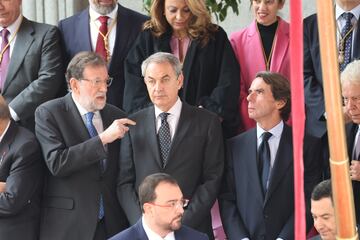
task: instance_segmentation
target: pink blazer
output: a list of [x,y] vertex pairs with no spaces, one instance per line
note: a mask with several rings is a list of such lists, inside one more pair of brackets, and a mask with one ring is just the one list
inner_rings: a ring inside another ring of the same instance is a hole
[[[239,108],[240,116],[242,121],[241,132],[249,129],[255,126],[255,121],[249,118],[247,109],[248,103],[246,99],[248,94],[248,90],[257,72],[266,70],[265,59],[264,61],[261,39],[256,27],[256,23],[254,20],[248,27],[236,32],[232,33],[230,37],[230,41],[240,66],[240,87]],[[280,73],[290,80],[290,65],[289,32],[289,24],[278,16],[279,21],[277,31],[275,35],[275,43],[271,60],[270,71]]]

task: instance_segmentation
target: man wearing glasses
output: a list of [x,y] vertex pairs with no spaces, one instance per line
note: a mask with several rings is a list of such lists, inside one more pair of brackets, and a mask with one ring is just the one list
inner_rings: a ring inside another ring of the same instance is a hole
[[107,239],[123,229],[127,227],[126,218],[116,198],[116,177],[117,177],[120,140],[129,129],[128,126],[136,123],[125,118],[125,114],[117,108],[106,103],[106,95],[108,87],[111,83],[108,73],[106,63],[100,56],[92,52],[83,52],[78,54],[71,60],[67,69],[66,76],[70,93],[63,97],[43,104],[36,110],[35,116],[36,122],[35,131],[42,148],[43,154],[48,170],[42,205],[42,216],[40,230],[40,239],[62,240],[66,239],[89,240],[89,239],[102,240]]
[[189,200],[184,198],[181,190],[176,180],[169,175],[164,173],[157,173],[147,176],[139,187],[139,197],[142,213],[142,217],[136,224],[111,238],[110,240],[126,240],[130,239],[147,240],[161,239],[172,240],[187,240],[189,239],[204,240],[208,239],[207,235],[192,229],[181,224],[184,210],[189,204]]
[[144,109],[129,117],[137,123],[136,128],[131,128],[122,141],[120,153],[120,169],[117,192],[120,203],[132,225],[136,223],[141,216],[141,209],[139,203],[137,189],[146,176],[159,172],[163,172],[172,175],[178,182],[186,199],[191,199],[191,205],[185,210],[182,223],[209,235],[209,239],[213,239],[210,210],[214,203],[218,193],[222,177],[224,161],[224,151],[221,124],[218,117],[207,110],[191,106],[179,99],[178,92],[182,87],[184,77],[181,71],[182,67],[177,57],[169,53],[158,52],[152,55],[142,63],[142,72],[149,96],[154,105]]

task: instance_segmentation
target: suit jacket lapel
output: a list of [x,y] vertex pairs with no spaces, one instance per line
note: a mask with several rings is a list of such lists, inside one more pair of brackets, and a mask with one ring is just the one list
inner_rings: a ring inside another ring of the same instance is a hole
[[120,58],[117,56],[121,56],[125,55],[123,53],[127,46],[126,42],[127,43],[132,29],[132,25],[127,23],[131,22],[128,20],[128,15],[125,14],[125,11],[123,7],[119,4],[118,5],[118,9],[116,31],[116,35],[114,47],[112,56],[116,56],[116,58],[112,57],[110,63],[109,68],[110,76],[112,72],[117,70],[118,69],[113,69],[114,66],[117,66],[116,62],[121,61],[122,57]]
[[355,142],[355,137],[358,130],[358,125],[356,124],[350,123],[346,125],[346,130],[347,144],[349,160],[351,161],[352,155],[353,150]]
[[[242,143],[240,144],[243,144],[243,151],[239,151],[237,155],[240,156],[244,155],[244,159],[246,159],[245,164],[247,165],[245,169],[248,169],[249,180],[247,184],[248,184],[250,188],[257,188],[254,192],[258,193],[256,197],[256,198],[262,206],[264,201],[264,197],[263,193],[262,186],[260,179],[258,167],[257,152],[257,135],[256,128],[253,128],[250,133],[249,140],[246,144]],[[244,172],[239,170],[236,172]],[[240,169],[243,166],[239,166]]]
[[33,35],[35,31],[32,26],[30,22],[24,17],[21,24],[20,28],[17,34],[15,43],[14,48],[17,51],[12,51],[10,62],[6,79],[3,92],[7,92],[6,91],[8,87],[13,81],[11,81],[14,77],[23,62],[24,58],[28,51],[34,39]]
[[163,163],[162,162],[162,158],[161,160],[157,135],[156,131],[155,112],[154,106],[151,106],[145,110],[145,113],[143,121],[144,131],[144,139],[146,139],[150,149],[153,151],[153,155],[156,161],[160,168],[162,168]]
[[89,133],[79,112],[72,98],[71,93],[68,93],[65,97],[64,99],[65,103],[65,108],[69,117],[69,119],[72,119],[73,124],[75,124],[78,128],[79,132],[77,133],[83,142],[89,139],[90,137]]
[[90,27],[89,23],[90,19],[89,12],[89,8],[88,8],[82,12],[79,16],[76,23],[77,27],[74,29],[78,29],[75,34],[77,35],[73,38],[75,40],[74,45],[74,49],[82,49],[82,51],[92,51],[91,39],[90,32]]
[[175,150],[178,149],[178,146],[186,135],[191,125],[191,120],[190,122],[191,116],[191,107],[184,102],[182,102],[182,106],[181,111],[179,122],[172,141],[171,146],[170,152],[168,158],[170,161],[169,160],[168,164],[172,164],[171,163],[172,156],[175,154]]
[[[293,155],[292,135],[291,128],[286,125],[284,125],[284,127],[279,144],[279,145],[274,163],[273,167],[270,174],[270,179],[267,193],[266,194],[264,204],[268,200],[272,193],[280,182],[284,174],[288,172],[289,170],[289,166],[292,164],[293,160]],[[290,169],[291,171],[294,169]]]
[[289,46],[289,28],[284,21],[280,18],[279,17],[278,27],[274,40],[274,51],[272,55],[271,62],[270,71],[279,72],[280,72],[280,68],[285,58],[287,50]]
[[251,67],[257,71],[260,69],[264,70],[266,68],[262,44],[260,33],[257,30],[257,28],[256,21],[253,21],[249,27],[249,29],[246,40],[246,45],[248,49],[251,49],[251,54],[252,58],[257,59],[261,59],[261,61],[256,61],[256,65],[255,65]]

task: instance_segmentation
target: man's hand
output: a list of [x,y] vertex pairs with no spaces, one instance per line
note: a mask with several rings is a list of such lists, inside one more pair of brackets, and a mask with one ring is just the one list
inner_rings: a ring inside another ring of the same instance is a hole
[[350,174],[351,180],[360,181],[360,161],[354,160],[351,161],[350,170]]
[[130,128],[126,125],[136,125],[136,122],[126,118],[121,118],[123,119],[118,119],[113,122],[105,131],[99,134],[99,136],[103,144],[104,145],[110,143],[111,143],[117,139],[121,139],[129,129]]
[[0,193],[1,193],[5,192],[6,188],[6,182],[0,182]]
[[343,114],[345,123],[350,123],[352,121],[351,117],[348,112],[345,106],[343,106]]

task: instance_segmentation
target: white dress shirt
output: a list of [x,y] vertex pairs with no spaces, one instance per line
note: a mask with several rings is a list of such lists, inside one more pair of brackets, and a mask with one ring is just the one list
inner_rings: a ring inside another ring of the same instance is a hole
[[171,232],[168,234],[163,238],[152,230],[146,223],[146,221],[143,216],[142,219],[142,224],[145,232],[149,240],[176,240],[174,232]]
[[[171,139],[173,139],[175,134],[176,129],[178,124],[181,112],[182,104],[180,98],[178,98],[175,104],[166,112],[169,113],[168,118],[167,116],[167,121],[169,125],[170,129]],[[161,119],[159,115],[163,112],[163,111],[158,108],[159,107],[154,106],[155,110],[156,128],[156,130],[157,134],[161,125]]]
[[[93,10],[90,5],[89,10],[90,20],[89,18],[91,42],[93,51],[95,51],[96,47],[97,40],[99,32],[99,28],[101,24],[98,18],[104,15],[102,15]],[[110,57],[112,57],[113,53],[113,49],[115,44],[116,34],[117,16],[118,6],[116,3],[116,6],[113,11],[106,15],[103,16],[109,16],[108,23],[108,30],[111,30],[108,37],[110,52]],[[114,20],[115,21],[114,26],[110,29],[109,29],[112,25]]]

